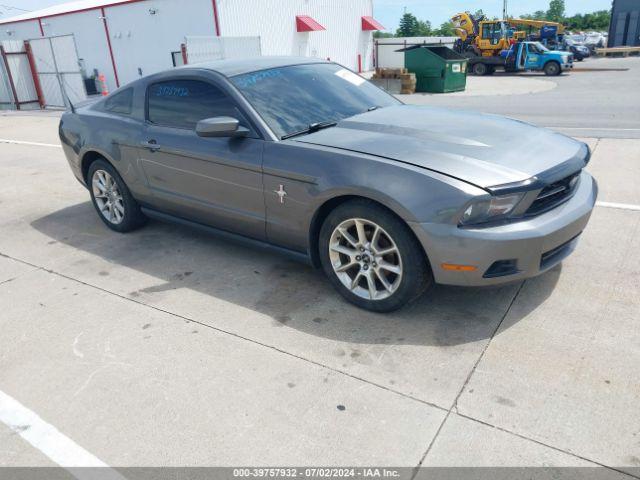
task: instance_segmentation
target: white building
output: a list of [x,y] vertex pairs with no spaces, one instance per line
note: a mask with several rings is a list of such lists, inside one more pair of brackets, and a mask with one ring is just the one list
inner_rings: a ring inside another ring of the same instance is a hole
[[372,0],[79,0],[0,20],[0,40],[25,39],[74,33],[79,57],[89,74],[95,69],[105,76],[110,90],[145,75],[173,67],[175,57],[181,58],[181,47],[187,36],[260,36],[262,55],[301,55],[333,60],[355,70],[366,70],[372,68],[373,54],[372,31],[383,27],[373,19]]

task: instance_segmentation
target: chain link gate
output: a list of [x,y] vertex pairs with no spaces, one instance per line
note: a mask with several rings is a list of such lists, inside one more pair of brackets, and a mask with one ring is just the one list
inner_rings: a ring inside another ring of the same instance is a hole
[[69,108],[69,102],[74,104],[86,100],[87,96],[81,71],[74,36],[70,35],[56,36],[32,39],[28,41],[35,64],[35,68],[43,98],[44,107]]
[[0,108],[14,108],[18,110],[25,108],[38,108],[42,107],[41,100],[37,87],[33,61],[27,44],[23,41],[5,40],[0,43]]

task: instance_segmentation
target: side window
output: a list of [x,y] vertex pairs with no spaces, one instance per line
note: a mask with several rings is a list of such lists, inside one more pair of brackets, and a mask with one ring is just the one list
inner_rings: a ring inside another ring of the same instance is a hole
[[483,29],[482,38],[485,39],[491,39],[492,32],[491,25],[489,24],[485,24],[483,25]]
[[211,117],[224,116],[230,116],[238,119],[243,126],[248,126],[234,102],[219,88],[206,82],[194,80],[174,80],[154,84],[148,87],[148,120],[154,124],[182,128],[193,129],[198,121]]
[[126,115],[130,115],[132,111],[133,95],[133,88],[129,88],[110,97],[105,100],[104,109],[109,112],[119,114]]

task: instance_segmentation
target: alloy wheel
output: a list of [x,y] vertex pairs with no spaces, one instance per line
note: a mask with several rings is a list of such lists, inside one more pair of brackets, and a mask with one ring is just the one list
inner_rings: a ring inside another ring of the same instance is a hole
[[403,269],[400,251],[391,236],[381,227],[372,221],[360,218],[353,218],[344,221],[335,228],[330,238],[329,245],[329,258],[335,274],[342,284],[358,297],[369,300],[382,300],[391,296],[399,288],[403,275]]
[[108,222],[115,225],[119,224],[124,220],[125,210],[123,197],[113,176],[104,170],[96,170],[93,175],[92,180],[92,189],[94,198],[99,211]]

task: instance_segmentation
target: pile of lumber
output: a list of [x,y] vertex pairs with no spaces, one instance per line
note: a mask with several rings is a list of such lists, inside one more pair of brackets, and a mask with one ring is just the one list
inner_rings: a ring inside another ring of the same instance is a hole
[[375,74],[373,75],[372,79],[397,79],[401,80],[401,94],[413,94],[416,90],[416,75],[413,73],[409,73],[406,68],[376,68]]

